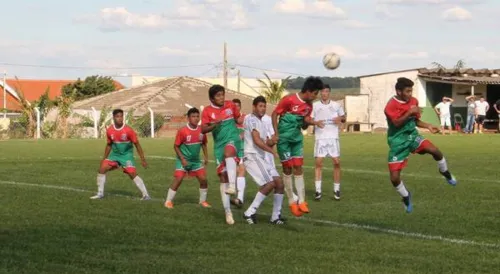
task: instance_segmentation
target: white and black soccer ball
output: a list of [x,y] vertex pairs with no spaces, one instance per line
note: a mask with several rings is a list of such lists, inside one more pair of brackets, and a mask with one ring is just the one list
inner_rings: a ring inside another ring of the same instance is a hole
[[341,61],[340,60],[340,56],[337,54],[332,52],[324,55],[323,60],[323,64],[326,69],[331,70],[337,69],[340,65]]

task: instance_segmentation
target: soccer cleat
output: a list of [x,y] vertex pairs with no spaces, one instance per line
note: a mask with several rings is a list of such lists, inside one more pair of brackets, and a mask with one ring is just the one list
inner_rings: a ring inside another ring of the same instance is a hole
[[250,216],[243,215],[244,219],[246,220],[248,224],[256,224],[257,222],[256,214],[254,214]]
[[148,195],[144,195],[141,199],[142,201],[146,201],[151,200],[151,197]]
[[456,179],[452,174],[451,179],[446,179],[448,183],[449,184],[453,186],[456,186],[458,182],[457,181]]
[[103,199],[104,197],[104,195],[98,195],[100,194],[96,195],[89,198],[93,200],[99,199]]
[[280,215],[277,219],[273,220],[270,221],[270,224],[277,225],[284,225],[286,224],[284,219],[280,218],[282,217]]
[[322,193],[320,192],[316,192],[315,195],[315,200],[319,201],[319,199],[320,201],[322,197]]
[[340,200],[340,191],[334,191],[334,199],[336,200]]
[[307,202],[302,202],[304,203],[300,203],[298,206],[300,211],[304,213],[309,213],[309,210]]
[[413,209],[412,199],[411,194],[411,192],[408,192],[408,196],[407,197],[403,197],[402,200],[403,202],[407,213],[411,213]]
[[172,201],[166,201],[164,204],[165,207],[169,209],[173,209],[174,207],[174,205]]
[[301,212],[297,203],[294,203],[289,206],[290,208],[291,213],[295,216],[297,217],[301,217],[303,214],[303,212]]
[[233,195],[237,193],[236,192],[235,184],[231,184],[231,182],[227,188],[226,187],[225,193],[229,195]]
[[231,212],[226,212],[226,223],[230,225],[233,225],[234,223],[234,221],[233,216]]
[[206,201],[204,201],[199,204],[204,208],[211,208],[211,205]]
[[243,207],[243,203],[240,199],[236,198],[233,199],[232,200],[231,198],[230,203],[235,206],[239,209],[241,209]]

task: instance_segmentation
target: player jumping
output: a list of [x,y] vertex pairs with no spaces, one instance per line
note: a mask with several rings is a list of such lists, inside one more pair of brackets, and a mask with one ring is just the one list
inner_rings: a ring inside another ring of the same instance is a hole
[[[308,205],[305,200],[305,188],[302,165],[303,165],[303,140],[302,129],[306,129],[310,124],[322,128],[324,127],[324,123],[320,121],[315,122],[310,116],[312,111],[312,103],[316,98],[320,90],[323,89],[323,83],[319,77],[308,77],[305,81],[301,90],[299,93],[288,95],[281,100],[272,114],[272,120],[275,133],[272,139],[277,143],[277,149],[282,165],[284,174],[283,179],[285,189],[292,214],[299,217],[305,213],[309,213]],[[292,173],[292,168],[298,197],[298,203],[293,198]],[[278,125],[278,116],[280,117]]]
[[409,79],[403,77],[397,79],[397,83],[395,84],[396,96],[390,99],[385,108],[385,114],[387,118],[389,128],[387,133],[388,139],[389,151],[388,158],[391,182],[401,196],[407,213],[411,213],[413,208],[411,194],[406,188],[401,180],[400,175],[403,168],[407,165],[407,161],[410,153],[426,154],[430,154],[438,164],[439,172],[445,177],[448,184],[455,186],[457,182],[453,175],[449,172],[446,161],[440,150],[429,141],[420,135],[416,127],[428,129],[432,133],[438,133],[439,129],[432,125],[424,122],[420,120],[421,116],[417,99],[412,96],[414,82]]
[[133,148],[134,144],[141,159],[142,166],[147,169],[147,164],[143,151],[136,134],[132,128],[124,124],[123,110],[119,109],[116,109],[112,112],[114,124],[109,127],[106,132],[107,136],[107,144],[105,148],[104,157],[102,161],[98,172],[97,179],[98,191],[97,195],[91,197],[91,199],[102,199],[104,196],[104,188],[106,180],[106,173],[111,170],[121,167],[126,174],[131,178],[142,193],[142,200],[150,200],[150,197],[142,179],[137,174],[134,158]]
[[212,85],[209,90],[209,98],[212,105],[205,107],[202,113],[202,133],[212,132],[214,143],[214,154],[217,166],[217,171],[221,183],[220,186],[221,197],[226,217],[226,223],[232,225],[234,222],[230,206],[230,194],[235,194],[236,190],[237,164],[242,157],[243,151],[239,150],[241,140],[239,132],[236,126],[236,121],[241,115],[232,101],[225,101],[225,90],[223,86],[219,85]]
[[266,159],[266,152],[275,154],[271,146],[272,142],[268,137],[266,129],[262,119],[266,111],[266,99],[262,96],[258,96],[253,101],[253,113],[247,116],[244,121],[244,151],[245,157],[244,164],[247,170],[259,187],[259,189],[252,203],[244,213],[245,220],[250,224],[254,224],[257,222],[256,213],[261,204],[270,192],[274,191],[273,209],[270,221],[273,224],[284,225],[284,221],[280,217],[283,199],[283,184],[277,171]]
[[[196,108],[192,108],[187,111],[188,124],[177,132],[174,147],[177,157],[175,164],[176,164],[176,169],[174,175],[174,180],[168,191],[165,203],[165,207],[172,209],[174,206],[173,200],[177,191],[186,175],[197,177],[200,185],[199,194],[200,192],[199,203],[202,207],[208,208],[212,206],[207,202],[207,184],[206,171],[205,167],[208,163],[207,143],[207,139],[205,135],[201,133],[201,129],[198,125],[200,118],[200,111]],[[203,150],[204,158],[204,162],[201,161],[200,156],[200,150]]]
[[[241,160],[238,166],[237,180],[236,180],[237,198],[231,200],[231,204],[233,204],[239,208],[243,207],[244,197],[244,193],[246,185],[245,172],[245,166]],[[240,118],[238,118],[237,128],[239,129],[240,135],[242,142],[240,142],[240,147],[237,149],[243,151],[244,149],[244,130],[243,121],[246,115],[241,112],[241,100],[236,98],[231,101],[235,104],[237,109],[241,114]]]
[[315,121],[323,121],[325,125],[324,128],[315,127],[315,144],[314,148],[315,164],[315,175],[316,179],[315,184],[316,191],[315,196],[315,200],[320,200],[322,196],[322,176],[323,160],[326,156],[332,158],[334,170],[333,173],[333,187],[334,199],[340,200],[340,179],[341,175],[340,162],[339,126],[339,124],[345,122],[345,113],[341,105],[336,102],[330,100],[330,94],[331,90],[329,85],[325,85],[320,94],[320,101],[314,103],[312,116]]

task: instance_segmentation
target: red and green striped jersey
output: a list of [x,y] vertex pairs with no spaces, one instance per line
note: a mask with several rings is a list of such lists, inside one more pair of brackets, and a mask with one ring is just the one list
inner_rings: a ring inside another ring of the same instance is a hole
[[420,112],[414,116],[410,117],[402,126],[398,127],[394,125],[393,121],[403,116],[407,112],[409,111],[412,106],[418,106],[418,100],[413,97],[407,102],[398,100],[395,96],[388,101],[384,111],[387,119],[388,124],[388,128],[387,137],[389,146],[396,146],[404,143],[412,139],[419,134],[417,128],[416,130],[417,122],[421,117]]
[[222,144],[226,144],[230,142],[237,142],[240,138],[240,134],[237,125],[236,121],[241,115],[236,106],[232,101],[225,101],[224,105],[220,107],[212,105],[205,107],[202,113],[202,124],[206,125],[218,120],[222,120],[222,123],[213,130],[212,133],[214,140],[215,145]]
[[298,142],[303,140],[302,127],[304,122],[304,118],[310,116],[313,108],[311,103],[307,103],[300,98],[298,93],[289,95],[281,99],[275,111],[280,117],[278,125],[278,131],[280,140],[292,142]]
[[175,145],[178,146],[184,158],[189,162],[200,162],[200,152],[203,144],[207,144],[207,139],[205,135],[201,131],[201,127],[192,128],[188,125],[178,130],[175,141]]
[[139,141],[135,132],[130,126],[124,125],[118,129],[113,125],[109,126],[106,131],[107,139],[107,143],[112,146],[112,153],[115,155],[129,155],[133,154],[133,149],[134,145]]

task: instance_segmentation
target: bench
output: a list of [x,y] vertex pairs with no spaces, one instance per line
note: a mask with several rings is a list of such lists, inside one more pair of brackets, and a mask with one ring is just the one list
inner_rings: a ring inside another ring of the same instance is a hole
[[371,132],[373,132],[373,128],[375,124],[376,123],[362,122],[346,122],[344,127],[344,131],[350,132],[354,132],[354,126],[357,125],[359,126],[364,125],[369,125],[370,131]]

